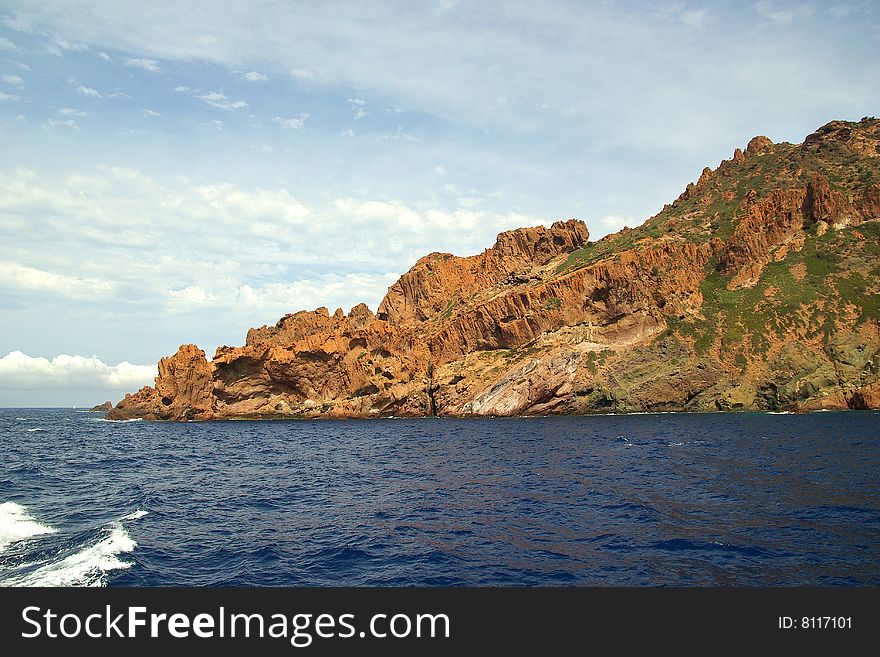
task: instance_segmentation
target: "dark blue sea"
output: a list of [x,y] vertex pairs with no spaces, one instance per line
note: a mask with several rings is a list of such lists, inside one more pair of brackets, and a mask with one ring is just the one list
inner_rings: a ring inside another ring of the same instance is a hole
[[0,585],[221,586],[329,585],[430,586],[463,585],[748,585],[880,586],[880,412],[817,413],[806,415],[744,414],[673,414],[481,420],[436,419],[349,421],[291,421],[187,423],[110,422],[93,413],[69,409],[0,409]]

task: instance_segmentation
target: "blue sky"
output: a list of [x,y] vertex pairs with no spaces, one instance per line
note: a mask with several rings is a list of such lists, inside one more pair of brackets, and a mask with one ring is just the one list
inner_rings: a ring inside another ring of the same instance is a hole
[[84,404],[113,398],[151,381],[156,359],[194,341],[211,355],[218,344],[242,344],[246,330],[300,309],[349,307],[363,300],[374,308],[388,286],[419,257],[434,250],[469,255],[488,247],[498,231],[572,217],[584,219],[594,237],[641,222],[676,197],[705,165],[715,166],[757,133],[795,143],[827,120],[876,114],[880,87],[873,63],[880,45],[880,14],[874,2],[807,3],[587,2],[166,2],[1,0],[0,5],[0,334],[0,405]]

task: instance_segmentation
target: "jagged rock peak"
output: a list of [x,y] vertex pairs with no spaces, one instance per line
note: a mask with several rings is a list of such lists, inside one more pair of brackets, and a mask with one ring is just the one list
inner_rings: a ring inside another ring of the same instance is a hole
[[745,153],[746,157],[760,155],[766,152],[773,144],[772,140],[765,136],[760,135],[751,139],[748,144]]
[[573,251],[585,245],[589,239],[589,232],[584,222],[574,219],[570,219],[566,221],[556,221],[548,228],[541,226],[520,228],[500,233],[492,249],[496,257],[519,256],[525,256],[531,259],[548,259],[561,253]]

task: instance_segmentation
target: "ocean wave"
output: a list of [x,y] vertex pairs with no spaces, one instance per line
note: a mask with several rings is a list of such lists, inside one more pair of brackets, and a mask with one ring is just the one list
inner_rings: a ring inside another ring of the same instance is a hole
[[11,543],[27,539],[34,536],[56,533],[56,529],[38,522],[28,512],[26,508],[14,502],[0,503],[0,553]]
[[[75,586],[84,587],[106,586],[107,574],[112,571],[130,568],[134,563],[121,560],[120,555],[132,552],[137,544],[124,526],[123,521],[138,520],[149,513],[139,509],[89,534],[89,538],[81,544],[57,554],[55,560],[39,560],[21,563],[5,570],[0,567],[0,586],[33,587]],[[0,549],[12,542],[44,534],[58,533],[56,529],[40,523],[31,517],[23,506],[10,502],[0,505]],[[65,553],[64,558],[56,558]]]
[[37,427],[33,428],[29,428],[25,430],[28,432],[40,432],[45,431],[45,429],[41,427]]
[[[133,564],[119,559],[120,554],[132,552],[137,544],[128,533],[121,523],[115,522],[100,532],[98,541],[85,546],[61,560],[45,563],[28,572],[4,578],[3,585],[8,586],[33,587],[68,587],[72,586],[89,587],[106,586],[108,571],[130,568]],[[36,564],[23,564],[14,570],[20,571]]]

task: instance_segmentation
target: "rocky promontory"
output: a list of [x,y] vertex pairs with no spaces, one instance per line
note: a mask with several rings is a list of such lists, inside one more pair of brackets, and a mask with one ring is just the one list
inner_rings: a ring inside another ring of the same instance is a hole
[[757,137],[714,169],[706,168],[678,199],[642,225],[591,242],[585,224],[574,219],[501,233],[492,247],[470,258],[435,252],[421,259],[390,288],[374,314],[365,304],[331,313],[325,308],[285,315],[276,324],[249,330],[244,347],[219,347],[212,358],[190,343],[160,362],[155,385],[126,396],[107,417],[182,420],[229,418],[562,414],[675,410],[806,410],[880,407],[880,121],[868,117],[859,122],[831,121],[797,145]]

